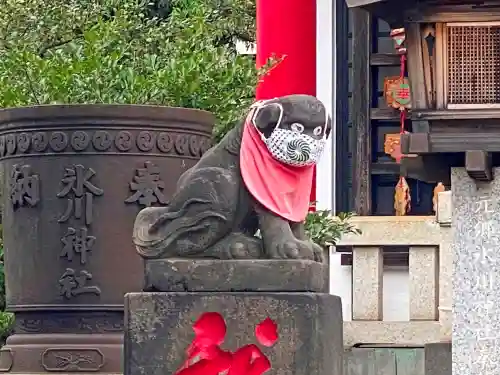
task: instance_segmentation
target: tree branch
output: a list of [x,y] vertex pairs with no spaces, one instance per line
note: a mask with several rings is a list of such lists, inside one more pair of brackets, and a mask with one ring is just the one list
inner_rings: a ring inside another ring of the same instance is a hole
[[40,48],[38,54],[40,58],[44,58],[46,53],[50,50],[54,48],[60,47],[69,43],[77,39],[81,38],[83,34],[82,30],[78,30],[74,36],[73,37],[61,40],[57,40],[44,46]]

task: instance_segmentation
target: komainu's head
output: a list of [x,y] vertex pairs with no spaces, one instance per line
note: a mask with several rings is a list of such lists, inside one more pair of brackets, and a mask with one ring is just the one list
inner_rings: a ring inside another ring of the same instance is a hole
[[290,95],[269,100],[257,102],[252,107],[251,123],[254,125],[273,157],[283,163],[294,166],[301,166],[314,165],[319,161],[331,131],[331,120],[323,103],[315,97],[307,95]]

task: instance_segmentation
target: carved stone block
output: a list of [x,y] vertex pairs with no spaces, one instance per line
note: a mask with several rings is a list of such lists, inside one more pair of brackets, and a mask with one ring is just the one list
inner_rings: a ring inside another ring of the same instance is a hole
[[[500,303],[500,270],[499,266],[500,258],[498,247],[500,240],[500,178],[495,178],[491,183],[479,182],[470,177],[465,168],[452,168],[452,179],[453,241],[452,245],[454,262],[453,279],[453,330],[452,334],[453,372],[462,375],[481,375],[498,373],[500,362],[500,315],[497,308]],[[495,168],[496,176],[498,176],[499,168]]]
[[[254,330],[257,324],[269,316],[277,323],[279,337],[278,341],[272,348],[261,348],[272,364],[272,373],[283,375],[301,374],[316,375],[342,375],[343,342],[341,301],[339,297],[326,294],[284,292],[280,293],[230,292],[224,293],[188,292],[172,293],[130,293],[125,296],[125,330],[124,375],[158,375],[173,374],[185,361],[185,352],[194,337],[192,325],[204,312],[218,312],[224,317],[227,327],[226,339],[223,348],[234,351],[244,345],[256,343]],[[264,272],[254,276],[259,278]]]
[[437,206],[437,210],[436,214],[438,223],[443,226],[450,226],[452,218],[452,208],[451,204],[452,200],[452,191],[444,191],[438,193]]
[[187,260],[172,259],[168,260],[146,260],[145,269],[146,285],[161,292],[128,293],[125,297],[125,359],[124,374],[129,375],[154,375],[173,374],[185,361],[185,351],[194,337],[192,325],[204,312],[219,312],[225,320],[227,327],[226,339],[222,349],[234,351],[247,344],[256,344],[255,328],[258,323],[269,317],[277,324],[279,340],[272,348],[260,348],[270,360],[275,373],[282,375],[302,374],[321,375],[342,374],[343,328],[341,301],[339,297],[319,292],[326,291],[328,286],[328,266],[317,262],[293,260]]
[[161,259],[145,260],[145,291],[172,291],[213,292],[247,291],[266,292],[289,290],[304,292],[328,292],[328,267],[325,263],[303,260],[232,260],[226,261],[214,260]]

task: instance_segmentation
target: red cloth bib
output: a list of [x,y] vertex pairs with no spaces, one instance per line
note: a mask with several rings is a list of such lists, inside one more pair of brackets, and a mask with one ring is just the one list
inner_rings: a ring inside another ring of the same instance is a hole
[[297,167],[285,165],[273,158],[260,136],[258,131],[251,122],[249,115],[244,126],[240,154],[240,165],[242,178],[250,194],[263,206],[275,214],[293,222],[302,222],[306,218],[310,204],[310,194],[312,186],[314,166]]

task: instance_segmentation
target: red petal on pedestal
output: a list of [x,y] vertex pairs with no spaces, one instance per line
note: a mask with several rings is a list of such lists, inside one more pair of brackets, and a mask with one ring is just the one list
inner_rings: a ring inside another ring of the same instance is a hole
[[271,368],[271,363],[258,347],[256,345],[250,344],[251,345],[246,345],[236,351],[233,355],[233,359],[230,370],[227,375],[261,375]]
[[271,369],[271,364],[268,358],[264,356],[263,357],[257,358],[253,363],[250,370],[248,371],[246,375],[261,375]]
[[[201,315],[192,327],[195,333],[195,338],[187,350],[187,359],[184,364],[176,373],[176,375],[219,375],[227,371],[227,375],[262,375],[271,368],[271,364],[269,360],[256,345],[252,344],[243,346],[234,353],[222,350],[219,345],[223,343],[226,332],[226,325],[222,317],[219,313],[209,312]],[[255,329],[256,338],[260,344],[268,347],[273,345],[278,341],[277,325],[273,320],[267,318],[257,325]]]
[[227,375],[246,375],[250,368],[254,349],[252,345],[245,345],[239,349],[233,354],[233,358],[230,369]]
[[231,353],[227,352],[223,352],[217,357],[213,359],[203,359],[196,363],[191,365],[176,373],[176,375],[218,375],[223,372],[231,368],[232,357]]
[[206,342],[206,344],[214,344],[219,345],[223,343],[225,337],[226,331],[226,325],[224,320],[220,313],[212,312],[208,312],[202,314],[192,327],[194,331],[196,336],[196,341],[202,342]]
[[255,335],[258,342],[262,345],[267,347],[271,347],[276,343],[278,339],[277,324],[273,320],[268,317],[256,326],[255,331]]
[[[219,346],[224,340],[226,332],[226,324],[220,313],[208,312],[202,314],[194,324],[193,329],[195,333],[195,338],[186,351],[187,360],[175,374],[178,375],[217,375],[221,372],[227,370],[230,366],[232,357],[231,353],[223,351]],[[194,358],[201,359],[193,364]],[[214,371],[219,368],[224,368],[219,371]]]

